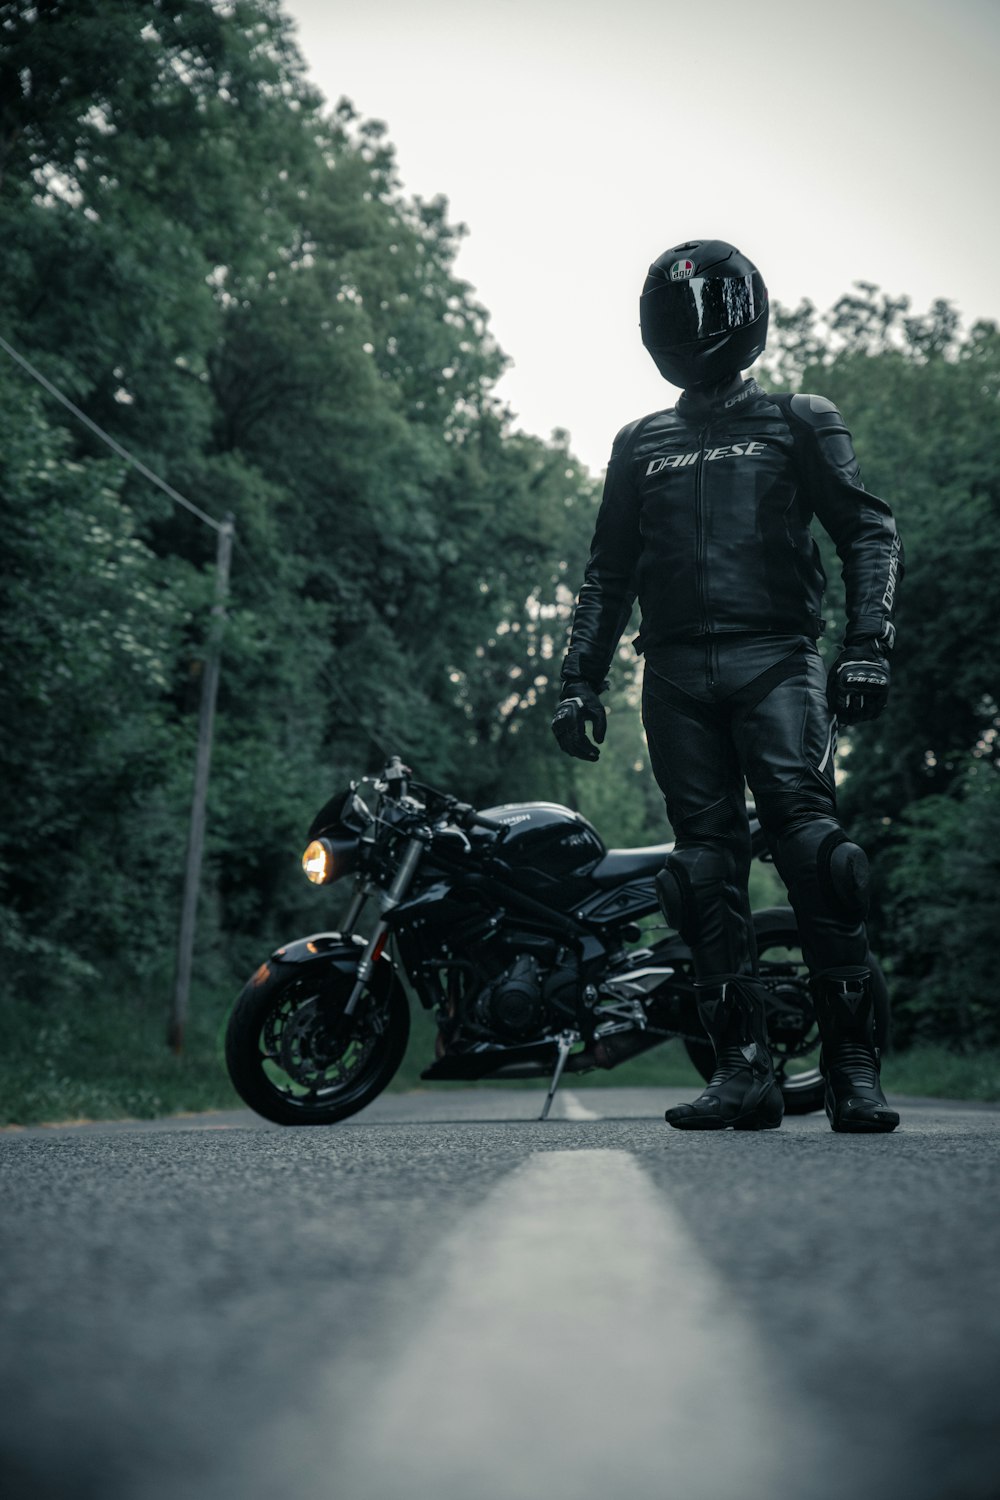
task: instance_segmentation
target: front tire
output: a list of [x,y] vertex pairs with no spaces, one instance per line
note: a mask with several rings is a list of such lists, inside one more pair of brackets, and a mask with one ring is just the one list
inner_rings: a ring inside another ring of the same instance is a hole
[[336,1028],[355,982],[355,972],[325,961],[289,964],[271,963],[259,969],[237,998],[227,1029],[225,1051],[227,1069],[238,1094],[253,1111],[281,1125],[322,1125],[334,1123],[362,1110],[387,1087],[404,1057],[409,1036],[409,1007],[404,991],[384,959],[377,967],[378,982],[361,1001],[358,1012],[341,1035]]

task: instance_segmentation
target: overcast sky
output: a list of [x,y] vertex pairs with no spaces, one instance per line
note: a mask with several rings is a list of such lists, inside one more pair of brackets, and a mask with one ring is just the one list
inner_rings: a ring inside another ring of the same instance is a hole
[[614,433],[626,420],[674,401],[678,392],[661,380],[638,339],[638,296],[648,263],[667,247],[691,238],[720,237],[735,243],[759,265],[774,299],[792,307],[806,296],[824,311],[857,280],[871,281],[923,311],[939,296],[953,300],[966,321],[1000,317],[998,150],[1000,146],[1000,0],[842,0],[835,6],[788,0],[703,5],[660,0],[285,0],[312,78],[331,103],[346,95],[362,115],[386,121],[407,192],[449,198],[452,219],[469,227],[456,269],[489,311],[494,333],[514,364],[498,388],[524,429],[546,436],[557,426],[570,430],[572,450],[596,472],[603,468]]

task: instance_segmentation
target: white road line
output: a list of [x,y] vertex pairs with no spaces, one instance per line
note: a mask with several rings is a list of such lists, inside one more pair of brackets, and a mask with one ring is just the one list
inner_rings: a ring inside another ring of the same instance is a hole
[[564,1090],[555,1097],[562,1105],[562,1117],[571,1121],[593,1121],[601,1118],[600,1114],[586,1107],[575,1093],[568,1090]]
[[791,1394],[775,1387],[763,1348],[679,1221],[629,1152],[613,1150],[538,1153],[505,1180],[447,1241],[439,1255],[442,1295],[427,1308],[427,1321],[399,1353],[362,1372],[349,1399],[341,1377],[329,1387],[330,1417],[338,1438],[320,1436],[320,1452],[301,1429],[270,1453],[303,1491],[357,1500],[601,1500],[620,1495],[632,1500],[771,1500],[783,1492],[810,1500],[830,1476],[829,1455]]

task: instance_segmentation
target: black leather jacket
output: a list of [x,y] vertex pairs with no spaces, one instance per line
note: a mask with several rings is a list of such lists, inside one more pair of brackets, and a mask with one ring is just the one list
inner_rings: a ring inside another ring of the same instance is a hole
[[843,564],[847,604],[846,645],[882,635],[892,618],[903,553],[889,506],[864,489],[850,435],[836,406],[820,396],[766,394],[754,381],[737,378],[710,402],[686,392],[674,409],[657,412],[623,428],[614,443],[588,565],[578,599],[563,677],[602,684],[638,594],[643,620],[634,648],[641,652],[706,635],[740,633],[820,636],[825,575],[809,524],[814,513],[833,540]]

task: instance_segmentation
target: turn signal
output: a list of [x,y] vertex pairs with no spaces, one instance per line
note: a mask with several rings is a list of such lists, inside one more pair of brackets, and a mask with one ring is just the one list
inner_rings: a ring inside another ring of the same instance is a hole
[[325,884],[334,878],[332,850],[325,840],[313,840],[307,847],[302,857],[303,870],[309,880],[316,884]]

